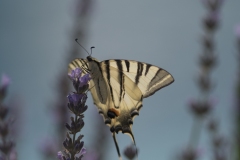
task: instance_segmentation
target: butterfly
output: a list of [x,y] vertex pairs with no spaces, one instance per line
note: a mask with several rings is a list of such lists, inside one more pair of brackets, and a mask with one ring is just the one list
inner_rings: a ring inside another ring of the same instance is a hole
[[116,60],[105,60],[100,62],[96,59],[90,56],[85,59],[76,59],[72,61],[69,65],[69,72],[78,67],[82,69],[83,74],[89,73],[92,79],[90,81],[90,90],[94,103],[97,107],[99,112],[103,117],[105,124],[109,126],[112,134],[119,158],[121,159],[121,156],[115,134],[120,131],[123,133],[129,134],[134,144],[136,145],[134,137],[132,130],[133,121],[135,116],[139,115],[139,112],[142,107],[142,103],[143,99],[148,97],[152,95],[157,91],[166,86],[174,82],[173,76],[165,70],[156,66],[146,63],[130,60],[114,59]]

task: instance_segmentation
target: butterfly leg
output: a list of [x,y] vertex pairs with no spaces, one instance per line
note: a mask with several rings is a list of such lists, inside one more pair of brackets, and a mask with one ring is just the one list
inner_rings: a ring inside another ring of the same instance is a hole
[[118,152],[119,160],[122,160],[121,156],[118,145],[116,138],[116,136],[115,132],[112,132],[112,134],[115,145],[117,152]]

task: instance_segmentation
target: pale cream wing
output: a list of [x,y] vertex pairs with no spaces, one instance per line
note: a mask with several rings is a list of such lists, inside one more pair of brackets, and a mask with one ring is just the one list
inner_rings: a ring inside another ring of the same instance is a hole
[[121,71],[135,83],[141,91],[143,95],[143,99],[153,94],[160,89],[174,82],[174,79],[172,75],[165,70],[156,66],[149,64],[141,62],[129,60],[109,60],[109,65],[114,68],[118,69],[121,73]]

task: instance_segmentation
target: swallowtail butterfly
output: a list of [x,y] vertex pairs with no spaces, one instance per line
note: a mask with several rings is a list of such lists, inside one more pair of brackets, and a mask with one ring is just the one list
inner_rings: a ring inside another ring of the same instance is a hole
[[173,76],[165,70],[156,66],[149,64],[141,62],[130,60],[105,60],[101,62],[94,58],[89,56],[85,59],[76,59],[72,61],[69,65],[69,72],[78,67],[82,69],[84,75],[88,73],[91,75],[90,85],[90,89],[93,99],[94,103],[97,107],[99,112],[103,117],[105,124],[109,126],[112,133],[115,145],[120,159],[121,157],[115,134],[121,131],[125,133],[129,134],[135,144],[134,136],[131,128],[132,128],[134,117],[139,114],[139,112],[142,106],[142,101],[143,99],[152,95],[157,91],[166,86],[174,82]]

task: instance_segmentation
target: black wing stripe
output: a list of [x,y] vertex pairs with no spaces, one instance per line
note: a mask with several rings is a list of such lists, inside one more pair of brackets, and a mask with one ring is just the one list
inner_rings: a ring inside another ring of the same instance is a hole
[[143,68],[143,63],[139,62],[137,62],[137,66],[138,64],[137,69],[137,73],[135,79],[135,83],[138,84],[139,83],[139,79],[142,74]]
[[110,84],[110,69],[109,60],[105,60],[107,61],[104,61],[106,68],[106,72],[107,76],[108,84],[109,87],[112,100],[114,101],[113,93],[112,86]]
[[146,76],[151,66],[150,64],[146,64],[145,76]]
[[[99,81],[100,81],[99,77],[97,80],[97,84],[99,84],[97,86],[99,91],[97,92],[99,92],[99,96],[100,96],[102,101],[100,102],[103,102],[103,96],[101,92],[101,86]],[[100,72],[100,74],[102,77],[103,79],[102,68],[101,69],[100,64],[96,62],[98,68]],[[92,75],[92,74],[91,73],[91,75]]]
[[76,68],[79,67],[80,67],[76,61],[72,61],[72,63]]
[[99,84],[99,79],[97,79],[98,86],[96,87],[98,87],[100,96],[102,101],[100,102],[103,102],[103,97],[101,93],[100,82]]
[[128,60],[124,60],[127,70],[127,72],[129,72],[130,62]]
[[83,73],[85,74],[89,72],[88,65],[84,60],[80,59],[77,59],[71,62],[71,64],[76,68],[81,68]]
[[123,71],[122,73],[123,68],[122,65],[121,60],[117,60],[115,61],[116,63],[119,71],[118,76],[118,80],[120,84],[120,91],[119,98],[119,102],[121,102],[121,99],[123,91],[124,86],[123,83],[124,85],[123,80]]
[[[81,62],[83,66],[83,70],[87,73],[89,73],[89,67],[87,62],[83,60]],[[99,68],[101,69],[100,66]],[[99,65],[98,64],[98,66],[99,66]]]
[[162,69],[159,68],[157,72],[156,72],[154,76],[151,80],[149,84],[151,84],[156,78]]

